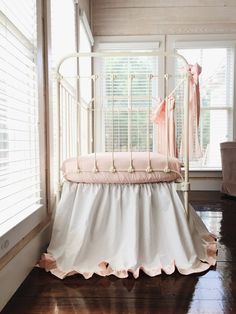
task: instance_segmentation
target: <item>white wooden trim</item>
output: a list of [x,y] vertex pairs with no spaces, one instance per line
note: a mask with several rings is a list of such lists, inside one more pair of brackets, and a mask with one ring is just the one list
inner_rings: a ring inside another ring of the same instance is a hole
[[221,189],[222,183],[222,179],[220,178],[212,178],[208,177],[200,178],[193,178],[190,176],[191,191],[220,191]]
[[234,47],[234,43],[236,42],[236,38],[234,34],[227,33],[223,34],[222,33],[214,34],[207,33],[205,34],[184,34],[178,35],[180,34],[166,36],[166,44],[167,48],[166,51],[173,51],[174,48],[181,48],[180,45],[186,45],[193,44],[193,48],[198,47],[207,47],[211,45],[216,45],[216,47],[221,47],[225,42],[230,47]]
[[94,44],[94,40],[92,32],[87,18],[86,14],[84,10],[80,9],[79,11],[79,15],[82,23],[84,27],[89,40],[92,47]]
[[[147,43],[151,43],[151,45],[155,45],[155,49],[160,49],[160,46],[164,43],[165,39],[165,37],[161,35],[148,35],[142,36],[144,35],[139,35],[135,36],[131,35],[132,36],[95,36],[94,39],[95,40],[94,51],[98,50],[100,44],[109,44],[112,48],[113,43],[115,45],[120,43],[125,44],[125,43],[129,44],[138,43],[140,44],[140,48],[138,50],[142,49],[142,45]],[[158,47],[154,44],[156,43],[160,45]],[[133,48],[129,48],[130,51]]]
[[149,50],[158,50],[160,47],[160,42],[158,41],[156,42],[112,42],[114,43],[106,42],[108,43],[105,42],[97,44],[96,49],[96,51],[122,51],[126,50],[133,51],[140,50],[144,51]]
[[45,128],[47,131],[47,136],[45,140],[46,150],[46,167],[45,171],[46,179],[46,187],[47,207],[47,211],[49,215],[53,212],[55,205],[54,177],[54,169],[55,155],[53,143],[54,136],[53,131],[53,110],[52,101],[53,93],[52,89],[53,89],[52,83],[53,81],[52,66],[51,43],[51,1],[43,1],[43,21],[44,59],[43,61],[44,65],[44,90],[45,112]]
[[217,40],[195,40],[179,41],[175,41],[175,45],[174,43],[175,48],[179,49],[190,48],[200,48],[198,47],[205,48],[222,48],[220,47],[234,48],[236,42],[236,38],[233,42],[233,40],[230,41],[222,40],[215,41]]

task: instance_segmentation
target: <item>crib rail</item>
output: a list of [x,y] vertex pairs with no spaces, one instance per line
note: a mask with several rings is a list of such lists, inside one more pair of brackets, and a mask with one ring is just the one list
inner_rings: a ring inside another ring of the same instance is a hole
[[[109,151],[111,155],[111,164],[108,170],[113,173],[120,170],[115,168],[115,155],[116,151],[128,151],[130,158],[129,166],[127,171],[131,173],[141,170],[133,167],[133,152],[138,151],[146,151],[147,155],[147,165],[146,169],[141,169],[147,172],[158,171],[169,172],[169,154],[168,145],[165,154],[166,156],[166,165],[164,169],[153,169],[151,163],[150,152],[156,150],[153,146],[153,136],[154,132],[149,131],[154,127],[150,119],[154,103],[157,99],[158,95],[153,95],[153,84],[158,84],[159,80],[164,80],[165,87],[165,95],[162,96],[166,101],[167,107],[165,115],[166,132],[165,137],[168,144],[169,138],[169,126],[170,104],[169,97],[173,95],[180,86],[183,89],[182,110],[184,110],[184,144],[184,176],[180,172],[181,184],[181,188],[184,192],[185,206],[186,211],[188,211],[189,167],[189,149],[188,144],[189,112],[188,108],[189,90],[189,78],[188,73],[177,74],[178,79],[178,84],[170,89],[169,85],[171,77],[173,81],[175,74],[166,73],[162,75],[154,73],[132,73],[127,76],[120,73],[111,73],[107,76],[94,73],[90,76],[85,75],[67,76],[63,76],[61,72],[61,65],[67,60],[71,58],[81,59],[88,56],[91,60],[121,57],[153,57],[162,56],[166,57],[179,58],[187,65],[187,61],[179,54],[171,54],[155,52],[115,52],[111,53],[85,53],[71,54],[62,59],[57,68],[58,117],[58,146],[59,168],[63,160],[80,155],[84,151],[83,147],[88,143],[87,148],[87,153],[94,152],[94,165],[90,172],[97,173],[99,170],[97,163],[97,153],[101,150],[101,146]],[[85,101],[81,96],[80,83],[84,79],[89,80],[92,87],[91,100]],[[147,90],[146,94],[134,95],[134,85],[138,79],[146,80]],[[127,93],[122,95],[117,95],[116,90],[116,85],[119,80],[125,80],[126,84]],[[101,139],[100,129],[105,127],[100,121],[104,121],[105,116],[109,122],[106,126],[109,131],[103,133],[107,146]],[[109,93],[105,94],[101,94],[101,85],[99,85],[102,80],[108,82],[109,86]],[[121,145],[121,132],[125,132],[126,143]],[[140,121],[137,120],[141,117],[146,122],[142,124],[146,127],[140,131]],[[70,85],[69,79],[75,79],[76,84]],[[60,169],[58,169],[58,182],[61,182]],[[145,102],[145,106],[140,106],[140,102]],[[117,127],[115,124],[121,123],[121,120],[123,124]],[[79,163],[78,165],[78,171],[80,171]],[[124,123],[126,127],[123,129]],[[137,126],[135,129],[135,122]]]

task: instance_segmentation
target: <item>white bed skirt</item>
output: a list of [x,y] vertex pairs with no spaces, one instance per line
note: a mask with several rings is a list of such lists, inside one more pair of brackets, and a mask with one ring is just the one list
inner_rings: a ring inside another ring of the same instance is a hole
[[39,265],[60,278],[76,273],[82,274],[86,279],[91,277],[95,273],[102,276],[113,275],[122,278],[127,277],[130,271],[135,278],[139,277],[140,269],[150,276],[160,275],[163,270],[166,274],[171,274],[177,268],[180,273],[186,275],[192,273],[204,271],[216,263],[216,240],[208,231],[199,217],[190,205],[189,222],[187,220],[184,208],[173,183],[143,184],[136,185],[82,184],[64,182],[62,196],[56,212],[52,236],[48,251],[40,260]]

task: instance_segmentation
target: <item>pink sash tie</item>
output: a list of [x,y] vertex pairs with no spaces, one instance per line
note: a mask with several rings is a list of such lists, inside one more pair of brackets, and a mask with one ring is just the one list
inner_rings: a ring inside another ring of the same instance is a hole
[[[202,157],[202,153],[199,141],[198,130],[199,132],[200,110],[200,95],[199,76],[202,70],[201,66],[197,64],[192,65],[188,65],[187,70],[190,74],[189,85],[189,158],[194,159]],[[180,155],[183,156],[183,145],[184,145],[183,141],[184,135],[182,129],[182,141],[180,149]]]
[[[176,142],[175,131],[175,121],[174,114],[175,104],[175,100],[173,96],[165,98],[163,101],[159,100],[159,104],[154,108],[151,119],[154,123],[158,124],[157,143],[157,149],[159,153],[163,154],[167,154],[167,148],[170,157],[178,157],[178,151]],[[196,63],[195,65],[188,65],[186,70],[190,73],[189,86],[189,159],[198,158],[202,156],[198,135],[200,112],[200,97],[199,76],[201,72],[202,68]],[[166,120],[167,98],[169,103],[168,128],[168,135],[169,145],[167,145],[166,132]],[[183,138],[184,138],[182,129],[182,138],[180,150],[180,156],[183,156]]]
[[[159,153],[163,154],[167,154],[167,148],[169,156],[173,157],[177,157],[177,150],[175,136],[175,122],[174,117],[175,101],[174,97],[170,97],[165,99],[159,102],[159,103],[153,111],[151,119],[154,123],[158,124],[157,141],[157,149]],[[169,108],[168,123],[166,120],[167,100],[169,104]],[[167,145],[166,136],[166,122],[167,122],[168,126],[168,137],[169,145]]]
[[198,132],[199,128],[200,110],[200,94],[199,77],[200,73],[201,75],[202,69],[199,64],[195,63],[194,65],[189,65],[187,71],[189,71],[191,74],[189,82],[189,157],[190,159],[202,157],[202,153],[199,141]]

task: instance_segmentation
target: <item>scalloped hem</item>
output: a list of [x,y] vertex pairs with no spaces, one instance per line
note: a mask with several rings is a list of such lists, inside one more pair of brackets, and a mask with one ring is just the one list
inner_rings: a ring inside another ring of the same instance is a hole
[[[48,248],[50,255],[46,254],[41,258],[39,265],[46,269],[59,278],[64,278],[75,273],[79,273],[87,279],[96,274],[103,276],[113,275],[122,278],[128,277],[130,271],[135,278],[139,278],[140,269],[149,276],[156,276],[162,273],[171,274],[177,269],[182,275],[187,275],[205,271],[216,264],[216,237],[209,232],[201,218],[189,203],[189,215],[188,220],[180,198],[176,191],[174,183],[164,183],[141,185],[127,185],[75,184],[66,182],[63,188],[62,196],[56,213],[51,241]],[[143,261],[142,257],[145,251],[147,255]],[[145,250],[145,246],[150,244],[149,250]],[[106,244],[109,238],[109,245]]]
[[[215,266],[216,262],[217,247],[216,238],[214,238],[209,233],[208,240],[209,241],[211,237],[211,241],[211,242],[207,244],[206,250],[207,254],[207,259],[202,261],[200,259],[196,264],[189,267],[183,267],[176,265],[176,262],[174,261],[169,265],[156,268],[150,268],[146,266],[142,265],[136,268],[121,269],[119,270],[115,269],[109,261],[103,261],[98,264],[98,268],[94,271],[89,272],[81,271],[75,267],[73,269],[66,271],[61,270],[57,265],[56,261],[52,255],[48,253],[44,253],[41,257],[39,262],[37,266],[51,272],[52,274],[61,279],[63,279],[68,276],[71,276],[77,274],[81,274],[85,279],[89,279],[95,274],[105,277],[106,276],[113,275],[119,278],[127,278],[131,272],[136,280],[139,276],[141,270],[146,274],[151,277],[153,277],[162,274],[163,272],[169,275],[173,274],[177,269],[180,274],[185,275],[190,275],[190,274],[203,272],[207,270],[212,266]],[[212,239],[215,239],[213,243]]]

